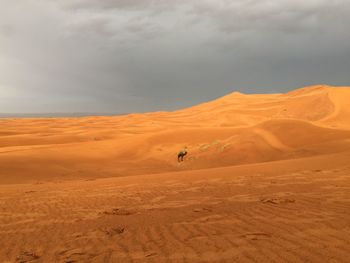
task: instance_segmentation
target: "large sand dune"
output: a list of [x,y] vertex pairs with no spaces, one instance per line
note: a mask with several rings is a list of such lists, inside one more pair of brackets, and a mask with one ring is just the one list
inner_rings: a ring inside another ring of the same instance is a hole
[[[334,88],[323,85],[295,90],[286,94],[248,95],[234,93],[210,102],[176,112],[160,112],[112,117],[29,119],[1,119],[0,138],[0,183],[12,183],[91,178],[134,175],[245,164],[278,160],[299,158],[348,150],[350,143],[350,88]],[[189,154],[186,162],[182,164],[176,163],[176,152],[185,146],[189,147]]]
[[[350,88],[344,87],[314,86],[295,90],[285,94],[269,94],[247,95],[236,92],[210,102],[174,112],[159,112],[109,117],[9,119],[0,119],[0,233],[1,237],[0,262],[226,262],[347,262],[350,255]],[[176,153],[187,145],[189,153],[184,162],[178,164]]]

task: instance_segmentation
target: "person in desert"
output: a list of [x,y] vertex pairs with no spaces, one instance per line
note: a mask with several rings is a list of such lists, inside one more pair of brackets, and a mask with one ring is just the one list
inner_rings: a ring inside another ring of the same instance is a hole
[[184,156],[186,156],[188,152],[187,151],[187,147],[184,147],[183,149],[178,152],[178,162],[180,162],[184,161]]

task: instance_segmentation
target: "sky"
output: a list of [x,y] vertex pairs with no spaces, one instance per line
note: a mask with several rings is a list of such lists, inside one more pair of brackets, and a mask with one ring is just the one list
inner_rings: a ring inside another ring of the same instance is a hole
[[350,0],[149,0],[0,0],[0,113],[39,113],[58,112],[123,113],[179,109],[214,99],[234,91],[246,93],[268,93],[283,92],[300,87],[316,84],[350,86]]

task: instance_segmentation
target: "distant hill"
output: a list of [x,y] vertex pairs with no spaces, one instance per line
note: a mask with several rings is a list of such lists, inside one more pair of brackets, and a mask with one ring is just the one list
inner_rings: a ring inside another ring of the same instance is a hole
[[124,113],[90,113],[86,112],[78,113],[68,113],[65,112],[61,113],[0,113],[0,118],[50,118],[69,117],[79,117],[98,116],[116,116],[126,114]]

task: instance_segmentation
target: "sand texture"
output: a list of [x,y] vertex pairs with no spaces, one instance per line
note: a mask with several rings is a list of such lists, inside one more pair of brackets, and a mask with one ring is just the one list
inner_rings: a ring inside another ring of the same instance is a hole
[[[311,86],[283,94],[261,94],[249,95],[234,93],[210,102],[174,112],[158,112],[110,117],[0,119],[0,262],[349,262],[350,254],[350,87]],[[185,146],[189,150],[184,162],[177,162],[177,152]]]

